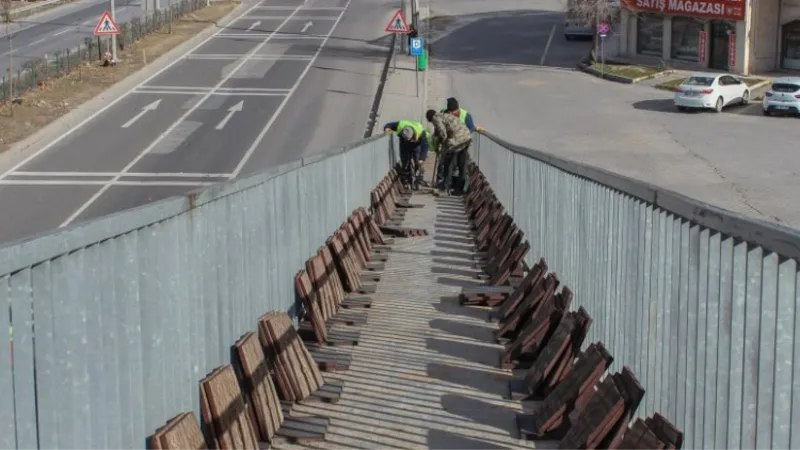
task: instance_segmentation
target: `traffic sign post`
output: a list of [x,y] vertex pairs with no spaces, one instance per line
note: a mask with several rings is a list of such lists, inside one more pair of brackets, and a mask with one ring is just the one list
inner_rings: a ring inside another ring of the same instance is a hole
[[419,57],[423,54],[424,50],[424,42],[423,38],[417,38],[419,37],[410,39],[410,55],[416,58],[415,71],[415,81],[417,97],[419,97]]
[[601,77],[604,77],[605,66],[604,49],[604,42],[605,38],[610,31],[611,28],[608,22],[603,21],[598,24],[598,32],[600,39],[601,66]]
[[411,41],[411,48],[410,52],[411,56],[418,57],[422,55],[422,51],[424,47],[424,38],[413,38],[409,41]]
[[398,9],[395,13],[387,26],[385,30],[388,33],[399,33],[406,34],[410,32],[410,29],[403,15],[402,9]]
[[[403,9],[399,8],[392,17],[389,23],[385,28],[385,32],[389,33],[400,34],[406,34],[410,32],[410,29],[403,15]],[[397,50],[396,52],[397,45],[395,41],[395,54],[393,58],[393,66],[396,71],[396,66]],[[397,38],[394,39],[397,41]]]
[[121,32],[113,17],[114,15],[114,0],[111,0],[111,11],[105,11],[101,16],[95,28],[94,33],[97,36],[110,35],[112,38],[112,59],[111,63],[114,64],[117,62],[117,42],[116,37]]

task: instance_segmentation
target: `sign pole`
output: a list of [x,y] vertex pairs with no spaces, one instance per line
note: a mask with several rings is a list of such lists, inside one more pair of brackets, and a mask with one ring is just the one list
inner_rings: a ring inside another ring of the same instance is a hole
[[[112,59],[111,63],[116,65],[117,59],[117,35],[112,33]],[[112,21],[116,24],[115,9],[115,0],[110,0],[110,9]]]
[[416,92],[416,96],[419,97],[419,61],[418,63],[419,57],[415,57],[415,78]]
[[[397,67],[396,63],[397,61],[397,57],[398,47],[405,48],[404,44],[400,43],[399,47],[397,40],[407,38],[407,34],[410,30],[403,14],[403,9],[405,5],[405,0],[401,0],[401,8],[396,11],[386,28],[385,32],[394,34],[395,36],[393,45],[394,51],[393,62],[392,60],[393,71],[396,71]],[[404,36],[398,38],[398,35]],[[405,45],[408,45],[407,41]]]
[[602,72],[604,75],[605,64],[604,49],[604,45],[605,35],[601,35],[601,40],[600,44],[601,50],[601,62]]

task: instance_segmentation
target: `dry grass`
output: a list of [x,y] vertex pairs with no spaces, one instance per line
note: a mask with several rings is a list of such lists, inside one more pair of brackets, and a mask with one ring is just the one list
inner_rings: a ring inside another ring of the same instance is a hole
[[652,76],[663,71],[663,69],[657,67],[627,64],[616,64],[608,63],[604,65],[599,63],[595,63],[591,67],[598,71],[633,79]]
[[0,105],[0,152],[6,151],[15,143],[26,138],[76,107],[89,100],[144,66],[146,61],[151,62],[168,51],[210,26],[234,9],[238,2],[225,1],[218,2],[187,15],[172,24],[172,34],[168,33],[168,26],[128,46],[118,54],[119,63],[114,67],[103,67],[99,61],[84,64],[76,68],[69,74],[59,79],[50,80],[38,89],[29,91],[21,96],[21,104],[8,104]]

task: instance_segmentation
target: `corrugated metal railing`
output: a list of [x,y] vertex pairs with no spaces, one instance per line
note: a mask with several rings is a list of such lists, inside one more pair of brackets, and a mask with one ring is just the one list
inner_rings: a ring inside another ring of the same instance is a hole
[[[196,383],[213,368],[230,360],[230,344],[255,326],[257,317],[270,310],[292,310],[295,298],[292,276],[356,207],[369,205],[369,192],[389,170],[394,155],[390,137],[380,136],[235,182],[214,186],[195,194],[173,198],[92,221],[0,249],[0,448],[143,448],[145,437],[169,418],[182,411],[200,409]],[[13,329],[13,366],[10,355],[8,305]]]
[[613,370],[630,365],[648,393],[637,413],[643,417],[659,411],[685,433],[684,448],[800,448],[800,344],[795,344],[800,337],[798,271],[800,232],[748,219],[653,186],[536,151],[515,146],[489,135],[479,135],[472,154],[497,194],[531,242],[530,263],[542,256],[575,295],[574,307],[584,306],[594,319],[587,342],[601,340],[615,357]]
[[[232,183],[215,186],[194,195],[173,198],[0,248],[0,308],[10,304],[14,355],[11,366],[9,335],[0,332],[0,448],[131,448],[144,446],[144,437],[180,411],[198,410],[197,383],[209,370],[229,360],[229,347],[265,311],[291,309],[295,303],[291,276],[355,207],[369,205],[369,194],[395,159],[390,138],[382,136]],[[472,153],[495,191],[532,243],[531,263],[541,255],[575,293],[575,306],[584,306],[594,319],[590,340],[602,340],[616,358],[614,370],[629,364],[648,392],[638,414],[661,412],[686,433],[685,448],[800,448],[800,346],[797,341],[799,232],[750,220],[634,180],[508,144],[492,136],[478,135]],[[5,330],[10,316],[0,312],[0,330]]]

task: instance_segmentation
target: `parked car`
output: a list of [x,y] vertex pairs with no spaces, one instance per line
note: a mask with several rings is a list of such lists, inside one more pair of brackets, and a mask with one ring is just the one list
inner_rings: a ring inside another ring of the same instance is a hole
[[674,103],[678,110],[683,111],[694,109],[711,109],[717,112],[721,112],[723,108],[732,104],[746,105],[750,100],[751,93],[747,84],[737,77],[727,74],[705,73],[695,73],[683,81],[676,90],[674,97]]
[[595,26],[586,25],[571,21],[569,19],[565,21],[564,30],[564,35],[567,40],[573,40],[577,38],[590,38],[594,35],[595,31]]
[[764,116],[768,116],[773,113],[794,114],[800,114],[800,77],[783,77],[774,79],[772,84],[766,92],[762,104]]

